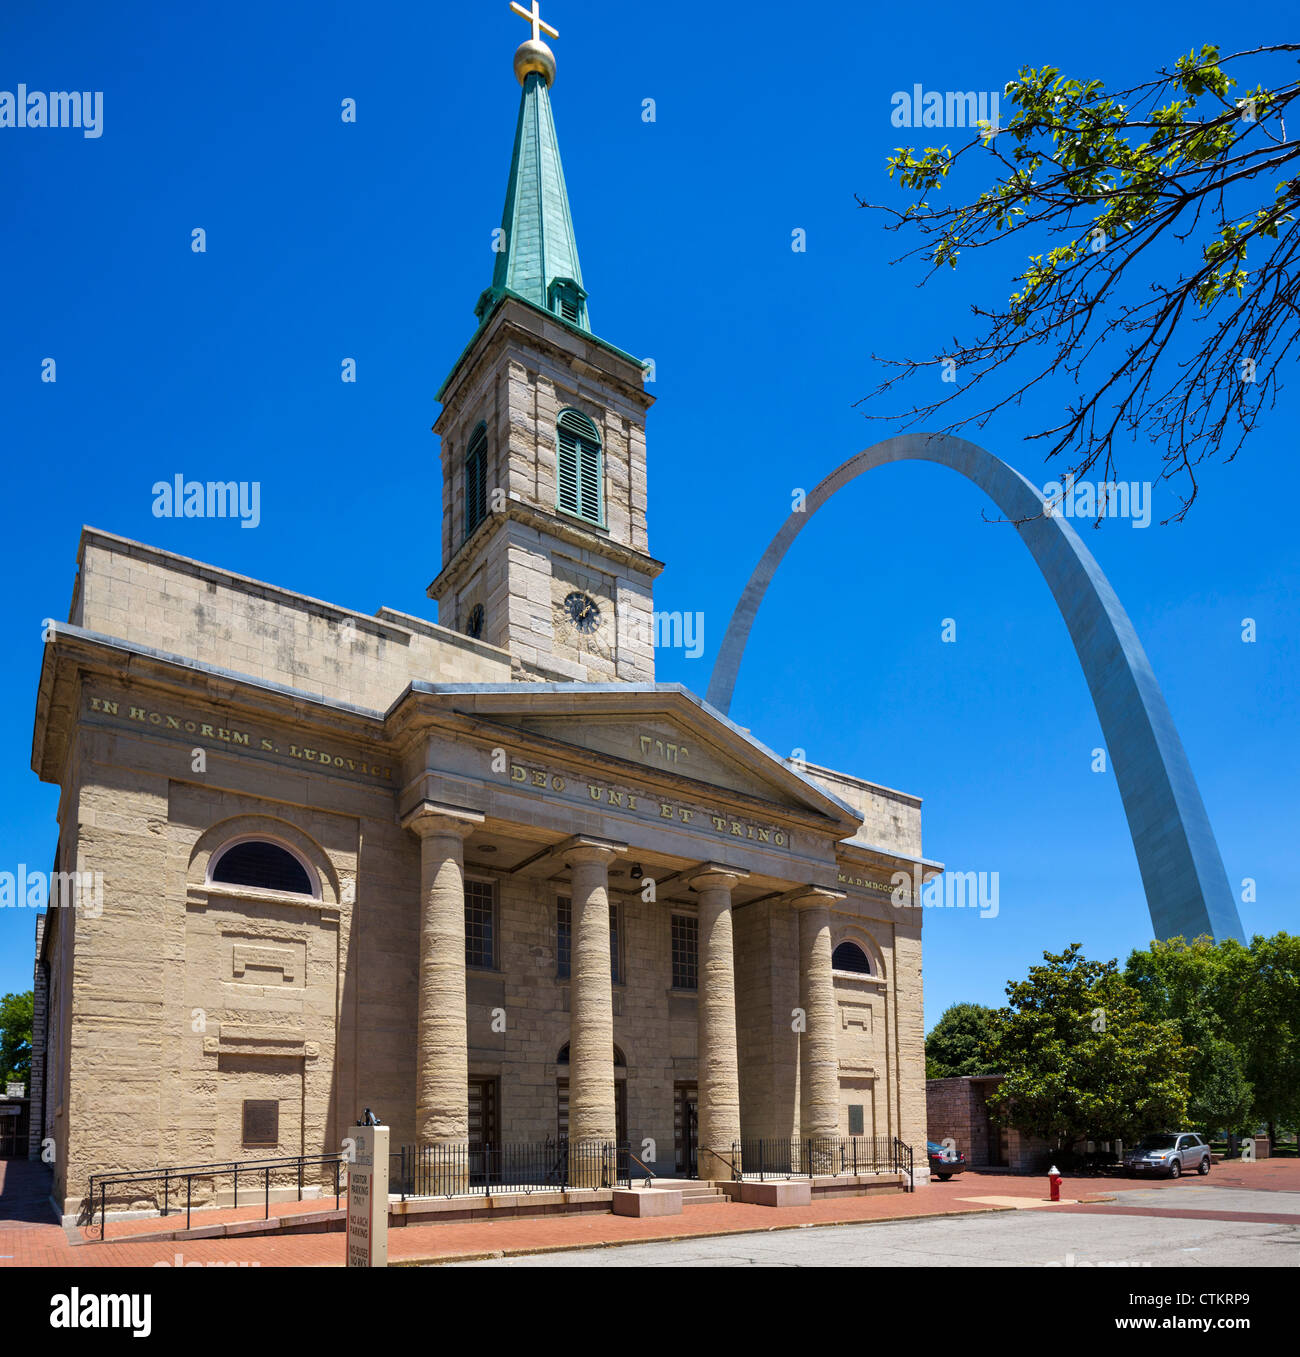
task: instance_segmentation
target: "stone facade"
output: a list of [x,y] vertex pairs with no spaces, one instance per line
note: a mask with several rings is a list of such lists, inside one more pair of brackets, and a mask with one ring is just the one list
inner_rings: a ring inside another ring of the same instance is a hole
[[93,529],[84,529],[78,554],[78,574],[68,622],[87,631],[236,673],[264,684],[311,692],[327,702],[383,711],[416,679],[435,682],[499,682],[510,678],[510,654],[439,626],[381,608],[372,618]]
[[[920,910],[895,908],[886,889],[892,873],[920,864],[918,834],[868,847],[861,814],[676,686],[404,682],[412,647],[436,645],[439,668],[479,674],[492,656],[479,644],[408,627],[378,642],[328,641],[331,609],[260,585],[221,619],[210,609],[179,655],[193,590],[239,592],[234,577],[88,530],[80,558],[96,582],[77,587],[73,622],[56,629],[47,645],[37,709],[36,770],[62,787],[58,870],[101,875],[103,907],[50,910],[39,956],[49,983],[42,1126],[55,1143],[58,1198],[74,1211],[93,1170],[332,1150],[365,1105],[392,1125],[394,1145],[465,1133],[465,1084],[492,1087],[495,1136],[515,1143],[551,1138],[593,1109],[595,1132],[605,1134],[615,1084],[622,1136],[670,1175],[676,1170],[682,1098],[700,1099],[700,1005],[734,1012],[734,1044],[717,1046],[722,1137],[790,1137],[816,1128],[848,1133],[856,1106],[863,1134],[924,1139]],[[284,845],[308,870],[310,894],[219,884],[210,869],[227,845],[253,839]],[[239,652],[246,673],[202,659],[211,637],[255,628],[268,609],[317,644],[277,656],[270,631]],[[456,906],[472,881],[489,888],[492,953],[469,966]],[[254,1151],[240,1139],[245,1101],[279,1104],[277,1140]],[[674,920],[695,921],[701,991],[674,977]],[[829,947],[853,939],[870,959],[870,974],[829,971]],[[814,891],[818,926],[801,947],[800,903]],[[723,920],[729,927],[734,1000],[726,993],[727,946],[707,941]],[[441,923],[422,944],[423,899],[438,897]],[[571,910],[569,974],[561,964],[560,901]],[[898,794],[881,789],[873,814],[893,816]],[[339,700],[342,692],[387,702],[383,710]],[[811,1027],[796,1032],[791,1017],[803,1007]],[[573,1058],[596,1071],[596,1094]]]
[[[442,439],[444,569],[428,589],[444,617],[463,629],[475,607],[483,608],[483,638],[513,655],[518,677],[584,682],[649,681],[654,678],[652,585],[663,566],[648,554],[645,413],[652,400],[644,391],[642,368],[622,353],[511,298],[495,309],[454,369],[441,393],[447,407],[433,429]],[[565,409],[576,409],[596,425],[602,446],[604,524],[595,526],[557,508],[557,420]],[[480,424],[487,428],[486,518],[467,532],[465,451]],[[563,603],[575,591],[594,599],[606,624],[587,635],[573,627]]]
[[[732,1176],[745,1140],[855,1134],[909,1142],[924,1182],[925,1105],[920,904],[894,887],[940,870],[921,857],[920,800],[848,775],[785,761],[681,686],[654,683],[653,583],[662,565],[648,554],[645,380],[635,360],[575,322],[501,286],[480,299],[478,328],[439,394],[443,496],[441,569],[430,587],[443,626],[381,608],[371,617],[87,527],[67,623],[50,629],[38,691],[32,767],[61,790],[57,871],[77,874],[76,899],[50,911],[38,947],[43,994],[41,1133],[53,1141],[57,1199],[77,1211],[92,1172],[336,1151],[366,1106],[390,1125],[393,1147],[620,1140],[660,1175]],[[599,514],[560,508],[557,421],[569,409],[595,426]],[[520,137],[547,135],[537,154],[559,167],[535,78],[525,88]],[[461,1170],[439,1168],[436,1192],[458,1191]],[[561,182],[547,209],[569,231]],[[835,948],[853,942],[855,966],[835,969]]]

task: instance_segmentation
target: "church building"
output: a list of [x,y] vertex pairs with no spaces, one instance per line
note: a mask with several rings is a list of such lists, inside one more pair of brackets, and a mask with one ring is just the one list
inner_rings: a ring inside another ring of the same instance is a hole
[[940,870],[921,856],[920,798],[779,755],[681,685],[655,682],[655,559],[648,534],[647,395],[643,362],[594,332],[553,120],[554,56],[535,30],[514,57],[522,92],[494,276],[475,306],[477,325],[438,393],[443,523],[433,622],[384,608],[369,616],[87,526],[82,533],[67,623],[49,628],[37,695],[32,768],[61,791],[55,871],[71,890],[41,918],[31,1146],[52,1145],[56,1200],[75,1213],[93,1172],[336,1152],[366,1107],[391,1127],[392,1146],[621,1144],[658,1177],[734,1178],[752,1144],[815,1137],[892,1138],[911,1146],[924,1182],[926,1123],[920,908],[891,901],[895,873],[913,880]]

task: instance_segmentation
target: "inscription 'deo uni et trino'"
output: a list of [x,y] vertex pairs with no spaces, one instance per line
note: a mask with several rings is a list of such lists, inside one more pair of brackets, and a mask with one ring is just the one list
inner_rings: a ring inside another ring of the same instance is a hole
[[512,762],[509,766],[510,780],[518,785],[542,791],[551,791],[570,799],[586,799],[609,809],[714,831],[729,838],[739,838],[753,843],[784,848],[787,843],[786,831],[771,825],[763,825],[723,814],[606,784],[580,779],[571,786],[567,776],[543,769]]

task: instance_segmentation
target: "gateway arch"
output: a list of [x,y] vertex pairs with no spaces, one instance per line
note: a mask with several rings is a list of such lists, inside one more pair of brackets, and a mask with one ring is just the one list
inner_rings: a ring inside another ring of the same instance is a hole
[[813,514],[842,487],[882,463],[925,460],[957,471],[985,492],[1005,518],[1013,522],[1050,588],[1071,637],[1096,708],[1130,828],[1156,938],[1210,936],[1245,940],[1220,853],[1181,740],[1135,629],[1094,558],[1065,518],[1047,515],[1044,496],[1011,466],[969,441],[944,435],[906,434],[880,442],[842,464],[809,493],[804,511],[792,513],[763,554],[731,617],[708,685],[707,702],[727,714],[747,640],[766,590],[789,547]]

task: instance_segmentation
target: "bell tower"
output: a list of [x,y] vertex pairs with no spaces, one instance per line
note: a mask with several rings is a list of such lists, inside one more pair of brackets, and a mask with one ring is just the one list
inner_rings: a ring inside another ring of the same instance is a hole
[[442,569],[427,591],[438,602],[440,623],[510,651],[514,677],[523,681],[652,682],[654,678],[653,582],[663,565],[648,554],[645,415],[653,400],[645,391],[643,362],[593,334],[549,95],[556,71],[554,55],[540,35],[559,36],[540,16],[538,0],[530,11],[513,2],[510,7],[533,25],[533,35],[516,50],[514,68],[522,93],[492,284],[477,301],[478,328],[437,394],[443,408],[432,429],[440,439],[443,482]]

